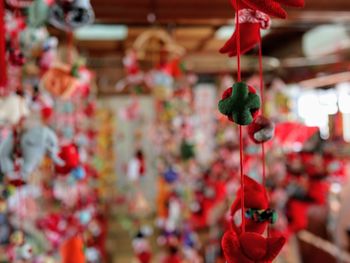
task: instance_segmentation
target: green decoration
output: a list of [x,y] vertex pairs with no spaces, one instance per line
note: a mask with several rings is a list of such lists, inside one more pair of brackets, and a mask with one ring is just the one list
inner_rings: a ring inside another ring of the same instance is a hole
[[228,119],[240,125],[248,125],[252,123],[258,112],[260,107],[260,98],[255,92],[253,88],[248,87],[248,85],[242,82],[238,82],[224,92],[223,97],[219,102],[218,107],[220,112],[228,117]]

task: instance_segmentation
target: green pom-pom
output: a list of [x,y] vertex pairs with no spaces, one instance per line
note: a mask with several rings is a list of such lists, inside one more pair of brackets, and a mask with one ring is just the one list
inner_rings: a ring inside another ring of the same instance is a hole
[[218,105],[219,111],[223,114],[228,117],[228,119],[240,125],[248,125],[252,123],[258,112],[260,107],[260,100],[259,96],[255,93],[254,89],[242,82],[238,82],[233,85],[232,88],[227,89],[224,93]]
[[194,145],[189,143],[185,140],[181,143],[180,150],[181,157],[183,160],[187,160],[191,159],[195,156]]

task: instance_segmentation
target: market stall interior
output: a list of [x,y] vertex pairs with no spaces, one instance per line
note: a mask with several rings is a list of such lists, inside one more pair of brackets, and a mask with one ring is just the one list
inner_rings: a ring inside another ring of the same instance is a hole
[[350,0],[344,0],[79,0],[0,0],[0,262],[71,263],[151,263],[248,263],[252,262],[303,263],[315,262],[326,263],[350,262],[350,209],[348,203],[350,192],[350,146]]

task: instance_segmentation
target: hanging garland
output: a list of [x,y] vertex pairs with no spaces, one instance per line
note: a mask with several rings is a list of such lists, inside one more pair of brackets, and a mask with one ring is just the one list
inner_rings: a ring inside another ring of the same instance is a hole
[[[281,5],[300,7],[304,6],[304,0],[231,0],[232,5],[236,12],[236,26],[235,31],[231,37],[220,50],[221,53],[226,53],[230,56],[237,56],[237,82],[232,87],[225,90],[218,104],[219,111],[231,121],[239,125],[240,171],[241,185],[235,200],[231,207],[231,217],[230,228],[224,235],[222,241],[222,247],[227,263],[237,263],[270,262],[276,258],[286,241],[285,237],[280,235],[271,237],[268,228],[269,224],[275,223],[277,219],[276,212],[269,208],[269,201],[268,194],[264,186],[266,177],[265,164],[265,152],[264,143],[273,137],[274,129],[273,123],[264,116],[264,87],[262,61],[262,52],[261,29],[267,29],[270,25],[270,16],[281,18],[286,18],[287,14]],[[253,142],[261,144],[262,178],[262,185],[244,174],[244,168],[243,126],[248,126],[248,133]],[[241,73],[240,56],[250,50],[258,44],[259,47],[260,96],[256,94],[256,90],[241,80]],[[241,209],[241,226],[237,227],[232,217]],[[263,236],[267,229],[267,237]]]

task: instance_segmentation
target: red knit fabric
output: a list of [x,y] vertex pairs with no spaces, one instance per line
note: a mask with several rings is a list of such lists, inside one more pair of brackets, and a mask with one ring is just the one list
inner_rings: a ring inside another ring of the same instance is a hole
[[222,246],[225,257],[228,263],[267,263],[271,262],[278,254],[282,248],[286,240],[283,236],[270,238],[265,238],[258,234],[254,233],[246,232],[239,235],[233,231],[227,231],[224,235],[222,241]]
[[[245,34],[245,35],[240,37],[240,46],[241,54],[244,54],[253,48],[259,43],[260,25],[261,24],[255,23],[243,23],[241,24],[240,25],[240,29],[245,32],[249,32],[249,34]],[[237,54],[237,31],[234,32],[234,33],[221,49],[218,51],[221,53],[227,53],[230,57],[238,55]]]
[[[266,191],[264,187],[260,184],[254,180],[247,176],[246,175],[244,181],[245,185],[244,192],[244,203],[245,209],[251,208],[254,209],[268,209],[268,199]],[[262,234],[266,229],[268,222],[255,222],[250,219],[246,219],[246,225],[245,227],[247,232],[253,232]],[[231,215],[234,216],[235,214],[241,207],[242,190],[239,188],[236,198],[231,207]],[[240,232],[240,229],[233,223],[232,225],[234,230],[237,232]]]

